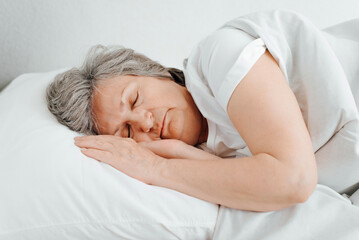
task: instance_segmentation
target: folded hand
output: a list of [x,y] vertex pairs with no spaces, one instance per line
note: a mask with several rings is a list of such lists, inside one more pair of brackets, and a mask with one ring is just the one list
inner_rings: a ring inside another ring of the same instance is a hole
[[173,158],[182,159],[189,159],[206,160],[221,159],[216,156],[193,146],[189,145],[182,141],[174,139],[165,139],[167,140],[162,140],[147,142],[141,142],[138,144],[149,149],[156,154],[162,157],[169,159]]
[[130,176],[148,184],[151,184],[156,174],[157,166],[162,162],[167,160],[157,155],[150,150],[136,143],[133,139],[120,137],[111,135],[100,135],[94,136],[75,137],[75,145],[81,148],[82,153],[87,156],[110,165],[115,168]]

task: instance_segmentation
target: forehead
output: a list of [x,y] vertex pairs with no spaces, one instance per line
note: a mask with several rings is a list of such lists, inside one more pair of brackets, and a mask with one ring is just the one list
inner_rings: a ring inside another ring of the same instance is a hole
[[121,97],[123,93],[123,91],[130,85],[134,83],[124,76],[120,76],[118,77],[111,78],[104,80],[102,80],[99,84],[95,86],[93,94],[93,107],[98,107],[105,106],[111,104],[113,104],[116,99],[117,101],[117,97]]
[[132,77],[122,76],[118,77],[110,78],[103,81],[95,87],[93,94],[92,105],[92,111],[99,127],[98,131],[102,134],[111,134],[112,129],[119,118],[121,113],[121,102],[123,99],[123,90],[130,88],[136,84],[136,80]]

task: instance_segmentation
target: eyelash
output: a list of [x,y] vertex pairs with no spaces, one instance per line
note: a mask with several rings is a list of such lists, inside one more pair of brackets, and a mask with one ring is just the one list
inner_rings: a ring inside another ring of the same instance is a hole
[[137,91],[137,95],[135,100],[132,105],[133,108],[137,102],[137,101],[139,97],[139,95]]
[[[139,95],[137,91],[137,95],[135,100],[132,105],[133,108],[137,102],[137,101],[139,97]],[[127,124],[128,132],[128,136],[126,137],[130,138],[130,126],[131,125]]]

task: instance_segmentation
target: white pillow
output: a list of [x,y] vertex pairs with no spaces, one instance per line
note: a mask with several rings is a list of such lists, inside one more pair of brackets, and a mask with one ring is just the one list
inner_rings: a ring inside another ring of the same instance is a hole
[[84,156],[74,144],[73,138],[78,134],[59,124],[46,107],[45,88],[61,70],[47,73],[25,74],[15,79],[0,95],[0,239],[42,239],[51,240],[94,239],[98,240],[127,239],[210,239],[213,233],[218,211],[218,206],[169,189],[145,184],[124,174],[110,166]]

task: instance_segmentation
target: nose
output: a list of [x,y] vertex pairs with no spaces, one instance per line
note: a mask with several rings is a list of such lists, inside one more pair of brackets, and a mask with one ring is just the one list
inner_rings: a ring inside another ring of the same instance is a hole
[[144,109],[136,109],[131,115],[131,119],[130,121],[135,129],[137,130],[137,129],[146,133],[150,131],[154,124],[153,118],[153,114],[151,112]]

